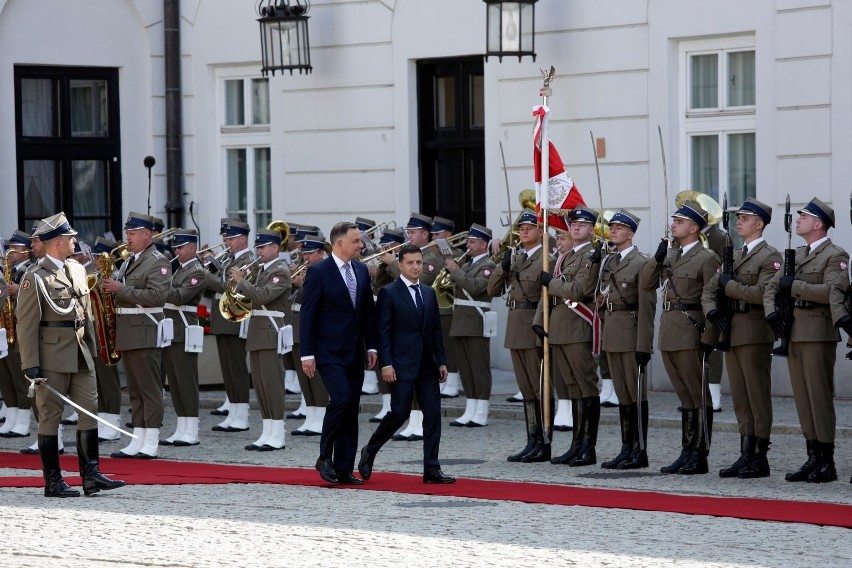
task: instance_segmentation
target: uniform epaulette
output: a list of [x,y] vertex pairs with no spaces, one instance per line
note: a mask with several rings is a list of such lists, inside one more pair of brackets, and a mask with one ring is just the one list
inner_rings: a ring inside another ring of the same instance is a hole
[[158,251],[154,249],[151,253],[153,257],[159,259],[168,260],[165,256]]

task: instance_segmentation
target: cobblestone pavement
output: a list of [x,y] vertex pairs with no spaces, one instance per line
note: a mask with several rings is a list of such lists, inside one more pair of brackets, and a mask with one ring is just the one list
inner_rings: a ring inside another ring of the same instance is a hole
[[[852,533],[846,529],[664,513],[547,505],[350,490],[264,485],[131,486],[91,499],[45,500],[37,489],[0,489],[0,566],[376,566],[847,566],[852,565]],[[836,455],[840,481],[824,485],[792,484],[783,481],[783,473],[799,466],[806,456],[791,399],[774,399],[776,430],[770,455],[773,474],[769,479],[721,480],[714,472],[736,459],[739,441],[729,397],[723,400],[724,411],[716,415],[717,426],[710,457],[711,474],[702,476],[662,476],[656,472],[678,455],[680,438],[676,397],[667,393],[651,393],[650,469],[627,472],[608,472],[597,466],[577,468],[547,464],[509,464],[504,458],[524,445],[520,405],[500,402],[514,392],[510,381],[497,374],[490,425],[477,429],[447,427],[450,418],[460,414],[464,399],[446,399],[441,454],[444,472],[463,477],[662,491],[691,495],[710,495],[809,500],[852,504],[852,401],[837,401],[838,435]],[[259,435],[259,413],[252,411],[252,430],[230,435],[209,430],[220,420],[205,411],[201,421],[202,445],[190,448],[160,448],[160,458],[310,468],[318,455],[319,437],[287,437],[286,451],[261,454],[242,450]],[[421,473],[421,442],[389,442],[376,459],[376,471]],[[617,409],[604,409],[598,447],[599,463],[618,452]],[[379,407],[379,396],[363,396],[360,438],[363,444],[376,426],[366,421]],[[32,435],[24,439],[0,439],[0,450],[17,450],[35,441]],[[554,452],[567,450],[571,433],[555,433]],[[204,392],[202,401],[207,409],[221,402],[221,392]],[[174,415],[168,411],[162,438],[174,427]],[[123,446],[121,442],[102,444],[102,454]],[[70,451],[74,452],[72,431],[64,435]],[[24,473],[0,468],[0,476]],[[288,405],[295,407],[298,397],[288,396]],[[289,420],[288,432],[302,422]]]

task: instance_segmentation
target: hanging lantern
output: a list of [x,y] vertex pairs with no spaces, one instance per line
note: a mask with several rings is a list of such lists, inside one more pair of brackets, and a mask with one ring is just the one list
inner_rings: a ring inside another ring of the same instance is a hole
[[261,0],[258,9],[262,58],[262,73],[265,77],[270,72],[274,75],[276,71],[289,71],[291,75],[296,70],[308,73],[312,72],[308,32],[308,13],[310,6],[309,0]]
[[536,57],[534,44],[535,26],[535,3],[539,0],[518,0],[514,1],[492,0],[483,0],[487,6],[487,29],[486,61],[489,56],[497,56],[501,62],[504,56],[517,56],[520,62],[523,56],[530,55],[534,62]]

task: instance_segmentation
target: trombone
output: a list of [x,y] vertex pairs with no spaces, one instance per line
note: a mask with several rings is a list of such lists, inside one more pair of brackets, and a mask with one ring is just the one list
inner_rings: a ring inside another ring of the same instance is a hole
[[372,239],[376,236],[376,233],[381,232],[389,228],[397,228],[397,223],[393,220],[377,224],[363,231],[363,233]]

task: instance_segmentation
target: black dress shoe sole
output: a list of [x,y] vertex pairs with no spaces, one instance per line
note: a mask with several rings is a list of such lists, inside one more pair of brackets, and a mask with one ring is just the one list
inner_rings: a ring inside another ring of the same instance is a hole
[[215,409],[210,412],[211,415],[218,416],[227,416],[230,412],[226,410],[221,410]]
[[200,445],[200,442],[196,441],[197,442],[191,442],[179,441],[179,440],[172,443],[173,447],[184,447],[195,446]]
[[149,460],[158,459],[157,456],[152,456],[141,452],[132,457],[136,458],[134,459],[138,459]]
[[471,428],[475,428],[484,427],[488,425],[486,424],[480,424],[473,421],[469,421],[465,426]]
[[574,427],[570,426],[554,426],[553,429],[554,431],[567,432],[572,431]]
[[244,449],[248,451],[257,451],[262,447],[254,444],[251,444],[244,447]]
[[131,455],[118,451],[120,452],[114,452],[110,454],[110,457],[116,459],[132,459],[136,457],[136,454]]
[[76,426],[78,422],[76,421],[67,420],[63,420],[59,423],[62,425],[67,426]]
[[250,428],[240,428],[226,427],[214,426],[211,431],[224,432],[230,433],[248,431]]
[[45,492],[44,496],[50,498],[67,498],[80,497],[80,492],[75,490],[70,492],[58,493],[49,493]]
[[103,484],[88,488],[84,488],[83,492],[86,497],[94,496],[101,491],[106,491],[120,488],[125,486],[126,484],[124,481],[114,480],[112,484],[107,485]]
[[511,397],[506,399],[506,402],[513,403],[519,403],[523,402],[523,399],[517,399]]
[[301,392],[297,392],[289,389],[285,389],[285,394],[293,395],[297,394],[301,394]]
[[[27,455],[38,455],[39,453],[38,449],[34,449],[26,448],[20,450],[19,453]],[[60,452],[60,454],[64,453],[65,452]]]
[[301,436],[305,435],[305,431],[303,430],[295,430],[291,432],[291,436]]
[[457,398],[460,396],[457,394],[453,395],[445,394],[441,394],[440,397],[443,398],[447,399],[452,398]]
[[291,420],[304,419],[306,418],[306,415],[302,414],[298,414],[293,413],[285,415],[287,416],[284,417]]
[[279,448],[265,444],[261,446],[260,446],[257,451],[264,452],[276,451],[281,450],[285,450],[285,446],[283,446]]
[[0,435],[0,437],[11,438],[18,438],[27,437],[31,434],[22,434],[14,432],[9,432],[4,434]]
[[302,435],[309,437],[321,436],[321,432],[316,432],[308,430],[307,430],[302,433]]
[[378,418],[374,416],[375,417],[371,417],[369,420],[370,423],[379,423],[384,419],[382,418]]
[[449,425],[455,427],[466,427],[468,424],[468,422],[462,423],[455,420],[453,421],[451,421]]
[[341,479],[338,476],[338,484],[343,485],[363,485],[364,481],[353,476],[348,479]]
[[721,407],[717,409],[715,408],[714,407],[713,412],[716,413],[722,412],[723,409]]
[[159,446],[172,446],[173,444],[174,443],[167,440],[161,440],[157,442]]
[[434,478],[424,478],[422,483],[429,484],[451,484],[455,483],[456,479],[451,477],[446,479]]

